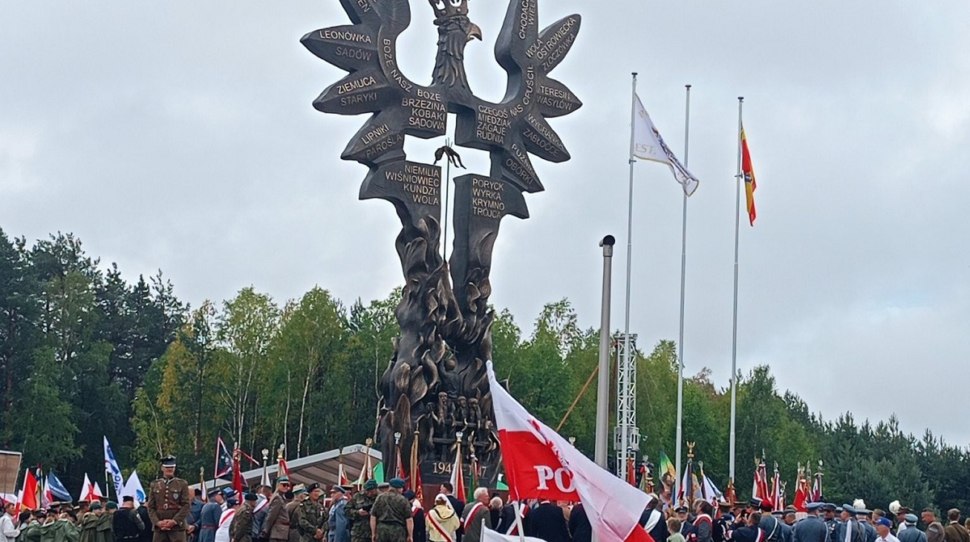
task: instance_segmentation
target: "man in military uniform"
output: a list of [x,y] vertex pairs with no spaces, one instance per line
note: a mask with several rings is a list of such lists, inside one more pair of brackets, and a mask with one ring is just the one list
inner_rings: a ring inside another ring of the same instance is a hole
[[401,478],[395,478],[390,481],[390,490],[386,493],[380,494],[374,502],[370,516],[371,542],[400,542],[404,540],[408,542],[413,542],[413,518],[411,514],[411,505],[402,494],[405,483]]
[[276,542],[287,542],[289,535],[290,522],[289,516],[284,509],[286,502],[284,494],[290,491],[291,485],[287,476],[280,476],[277,480],[277,489],[270,500],[268,508],[268,512],[261,529],[261,538]]
[[185,521],[189,513],[191,502],[191,496],[188,483],[183,479],[175,477],[176,460],[172,455],[161,459],[162,477],[157,479],[151,484],[148,499],[146,505],[153,527],[153,542],[186,542]]
[[368,480],[363,486],[364,491],[356,493],[345,508],[345,515],[352,522],[351,533],[351,542],[371,542],[372,538],[372,533],[370,525],[370,512],[377,496],[377,482],[373,480]]
[[254,515],[253,511],[257,500],[257,495],[253,493],[246,493],[244,505],[237,511],[230,525],[230,538],[231,542],[252,542],[253,517]]
[[813,502],[806,506],[807,512],[807,516],[803,519],[795,524],[793,528],[793,542],[825,542],[828,537],[828,529],[826,525],[818,516],[818,512],[824,503]]
[[300,504],[299,523],[299,527],[301,538],[301,542],[312,542],[325,540],[326,534],[325,529],[327,521],[327,515],[322,502],[320,498],[323,494],[323,490],[318,483],[308,485],[307,490],[309,497]]

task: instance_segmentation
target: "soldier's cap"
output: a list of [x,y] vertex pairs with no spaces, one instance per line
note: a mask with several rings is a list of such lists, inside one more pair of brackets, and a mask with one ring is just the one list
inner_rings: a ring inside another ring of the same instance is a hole
[[918,519],[915,514],[909,513],[905,516],[905,521],[908,523],[915,524],[918,520]]
[[232,507],[237,505],[238,503],[237,499],[234,497],[227,499],[227,503],[229,507]]
[[313,483],[307,486],[307,492],[311,493],[316,490],[322,488],[321,484],[317,483]]
[[373,490],[378,488],[378,484],[375,480],[371,479],[372,480],[367,480],[364,485],[364,489],[367,490]]
[[330,490],[330,494],[337,493],[343,494],[346,492],[345,491],[341,486],[337,485],[333,485]]
[[402,489],[405,487],[405,483],[403,479],[399,478],[394,478],[390,480],[389,485],[394,488],[397,489]]
[[247,492],[244,496],[245,501],[252,502],[254,502],[258,500],[258,496],[254,493]]
[[892,521],[887,518],[884,517],[877,520],[876,524],[884,526],[888,528],[892,528]]
[[403,493],[403,495],[406,499],[410,500],[414,499],[416,495],[415,495],[414,491],[408,490]]
[[289,484],[289,480],[288,476],[284,475],[277,478],[276,483],[277,485],[285,483]]
[[104,507],[108,510],[117,510],[118,508],[118,503],[114,501],[108,501]]
[[169,455],[161,458],[161,467],[167,468],[176,467],[176,459],[173,455]]
[[844,511],[843,507],[839,506],[837,507],[835,507],[835,512],[840,513]]
[[215,496],[223,493],[221,489],[212,489],[208,491],[207,496],[210,498],[215,497]]
[[134,502],[134,497],[132,496],[123,496],[122,498],[122,502]]
[[778,517],[783,517],[785,514],[785,512],[781,510],[776,510],[771,512],[771,515]]
[[763,501],[759,498],[755,497],[749,501],[749,507],[756,508],[760,508]]
[[681,505],[682,506],[678,506],[675,508],[675,512],[680,513],[684,513],[688,512],[688,510],[687,506]]
[[836,511],[837,507],[832,503],[824,503],[823,506],[823,510],[828,511]]
[[730,510],[732,508],[732,504],[729,502],[719,502],[718,504],[718,508],[726,510]]
[[816,511],[826,505],[824,503],[816,502],[811,502],[806,505],[806,509],[809,511]]
[[386,482],[381,482],[377,484],[378,489],[385,489],[390,487],[390,486],[389,482],[384,481]]
[[227,487],[222,490],[223,495],[226,499],[230,499],[236,495],[236,493],[234,489],[230,487]]
[[99,510],[103,507],[99,501],[95,501],[90,505],[89,510],[93,511],[98,510]]
[[34,510],[34,515],[41,517],[43,517],[47,515],[47,511],[42,508],[35,511]]
[[843,504],[842,508],[842,512],[843,511],[852,515],[854,515],[858,513],[854,507],[852,505],[848,504]]
[[857,516],[861,516],[870,517],[872,516],[872,511],[867,509],[862,508],[864,509],[856,509],[855,511]]
[[299,495],[307,492],[307,487],[303,484],[298,484],[293,487],[293,494],[295,495]]

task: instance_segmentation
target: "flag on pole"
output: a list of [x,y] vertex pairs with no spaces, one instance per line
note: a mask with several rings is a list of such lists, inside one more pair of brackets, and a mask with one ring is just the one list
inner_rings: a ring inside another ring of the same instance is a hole
[[534,417],[503,388],[498,384],[490,360],[486,366],[509,489],[509,499],[517,501],[533,498],[582,502],[594,534],[600,542],[654,542],[639,522],[641,514],[652,498],[637,488],[625,483],[617,483],[617,478],[585,456],[560,435]]
[[290,473],[287,466],[286,461],[283,454],[283,449],[282,446],[278,452],[278,476],[282,476],[284,475],[288,477]]
[[634,103],[633,147],[632,152],[634,157],[645,160],[649,160],[668,165],[676,181],[682,185],[685,195],[690,196],[698,188],[699,182],[678,159],[667,145],[652,121],[638,96],[634,94]]
[[27,469],[25,475],[20,498],[20,511],[31,511],[41,508],[41,503],[38,494],[39,490],[37,478],[31,469]]
[[452,468],[450,480],[455,493],[454,494],[457,499],[463,502],[467,501],[464,483],[461,444],[460,439],[456,446],[456,456]]
[[526,536],[522,537],[517,534],[503,534],[488,528],[484,526],[481,536],[481,542],[544,542],[544,540],[538,538]]
[[219,478],[224,476],[233,472],[234,458],[219,435],[217,438],[217,442],[215,460],[215,465],[213,473],[214,478]]
[[341,456],[338,464],[337,481],[337,485],[342,487],[350,485],[350,481],[345,471]]
[[79,501],[85,501],[91,503],[100,500],[103,496],[99,487],[96,483],[92,483],[86,473],[85,474],[81,491],[79,495]]
[[783,500],[781,492],[782,491],[781,486],[780,474],[776,463],[775,465],[769,497],[774,511],[782,510],[778,507]]
[[415,494],[418,501],[423,503],[423,493],[422,480],[420,468],[419,447],[419,436],[416,431],[412,443],[412,448],[410,458],[410,475],[408,479],[410,488]]
[[129,496],[134,498],[137,502],[142,503],[146,502],[146,494],[136,470],[134,470],[129,477],[124,486],[122,493],[122,497]]
[[395,445],[396,451],[396,456],[395,461],[396,465],[395,474],[396,477],[406,481],[407,477],[403,464],[403,461],[400,444],[399,443]]
[[241,469],[241,453],[237,446],[234,446],[234,452],[232,458],[232,485],[237,495],[242,495],[244,490],[245,482]]
[[766,466],[763,459],[756,461],[757,466],[754,475],[752,494],[752,499],[759,499],[764,502],[769,502],[771,498],[768,489]]
[[124,480],[120,468],[106,436],[103,437],[105,469],[111,479],[115,488],[116,496],[121,494],[124,486]]
[[676,468],[668,457],[662,450],[660,453],[660,466],[661,476],[668,475],[670,476],[672,480],[675,480],[677,476],[677,472]]
[[807,512],[806,504],[809,496],[809,490],[805,473],[804,468],[799,464],[797,475],[796,488],[794,496],[793,505],[797,512]]
[[43,474],[42,468],[38,467],[36,470],[35,476],[38,482],[38,499],[41,504],[41,507],[45,509],[49,508],[52,501],[49,496],[47,490],[45,478]]
[[746,204],[750,225],[753,226],[757,216],[754,195],[757,188],[756,178],[751,159],[745,131],[742,126],[741,135],[742,169],[745,190]]
[[72,502],[73,500],[69,492],[53,471],[51,471],[47,474],[46,481],[46,491],[50,502]]
[[823,496],[822,491],[822,473],[820,469],[815,475],[811,492],[811,502],[820,502]]

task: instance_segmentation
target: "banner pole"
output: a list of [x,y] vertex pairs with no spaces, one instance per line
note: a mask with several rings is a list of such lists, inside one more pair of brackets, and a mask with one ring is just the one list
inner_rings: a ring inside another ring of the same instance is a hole
[[738,134],[737,138],[738,148],[736,176],[736,219],[734,257],[733,310],[732,343],[731,401],[730,435],[729,440],[729,476],[732,486],[735,479],[736,440],[737,380],[737,339],[738,305],[739,257],[740,205],[742,172],[741,171],[741,140],[743,128],[742,118],[743,104],[744,97],[738,97]]
[[[680,296],[680,307],[678,353],[678,369],[676,435],[676,461],[678,473],[681,467],[683,432],[683,393],[684,347],[685,312],[686,262],[687,234],[687,204],[688,198],[686,190],[683,194],[682,219],[682,242]],[[685,118],[685,136],[684,165],[685,169],[689,164],[689,138],[690,116],[690,96],[691,84],[686,84],[685,89],[686,95]]]

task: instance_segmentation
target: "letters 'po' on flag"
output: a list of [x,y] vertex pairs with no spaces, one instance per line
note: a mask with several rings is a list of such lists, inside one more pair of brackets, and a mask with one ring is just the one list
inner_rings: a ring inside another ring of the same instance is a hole
[[692,175],[673,153],[656,128],[638,96],[634,94],[633,145],[632,154],[637,158],[654,161],[668,165],[676,181],[682,185],[684,192],[687,196],[692,195],[699,185],[698,179]]
[[503,388],[497,382],[491,362],[487,362],[487,371],[509,489],[510,499],[519,500],[533,498],[582,502],[593,530],[600,542],[654,542],[639,522],[640,515],[652,498],[637,488],[621,481],[586,457],[560,435],[534,417]]

